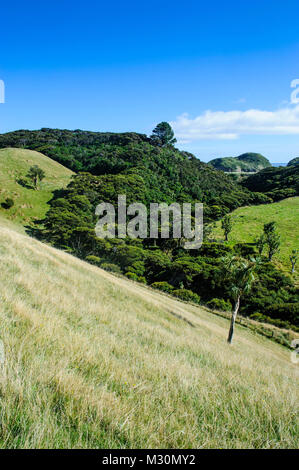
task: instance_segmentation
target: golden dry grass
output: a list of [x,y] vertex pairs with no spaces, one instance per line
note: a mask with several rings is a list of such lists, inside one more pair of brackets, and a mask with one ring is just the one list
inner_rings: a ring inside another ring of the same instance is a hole
[[0,228],[0,253],[1,259],[0,282],[0,336],[5,348],[5,363],[1,366],[0,385],[1,414],[0,439],[1,448],[205,448],[295,448],[298,443],[298,366],[291,362],[288,350],[237,325],[234,344],[229,347],[226,343],[228,321],[197,307],[185,304],[108,273],[5,227]]

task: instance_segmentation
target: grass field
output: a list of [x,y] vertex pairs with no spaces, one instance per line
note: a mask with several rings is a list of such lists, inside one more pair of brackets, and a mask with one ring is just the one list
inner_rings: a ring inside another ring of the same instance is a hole
[[0,368],[0,448],[192,448],[294,448],[298,446],[298,366],[291,362],[288,350],[240,326],[236,326],[235,341],[231,347],[226,344],[228,321],[197,307],[180,302],[127,280],[121,279],[8,228],[0,226],[0,252],[1,260],[0,283],[0,336],[4,345],[5,359]]
[[[289,256],[293,249],[299,249],[299,197],[293,197],[281,201],[277,203],[255,206],[250,206],[239,208],[232,213],[233,221],[233,229],[229,236],[229,241],[234,243],[239,242],[254,242],[255,238],[262,233],[264,224],[273,221],[277,221],[277,230],[281,237],[281,245],[280,252],[274,256],[273,260],[286,272],[290,272],[291,266]],[[214,232],[217,238],[223,238],[223,230],[221,230],[221,223],[219,222]]]
[[[66,168],[42,154],[34,151],[21,149],[10,148],[6,149],[0,149],[0,204],[8,197],[12,198],[16,204],[10,209],[5,209],[0,206],[0,219],[6,219],[21,227],[27,224],[32,220],[42,218],[48,209],[47,202],[51,199],[53,190],[66,186],[70,179],[72,172]],[[40,190],[27,189],[16,182],[21,177],[25,177],[31,165],[37,165],[44,170],[46,175],[40,186]]]

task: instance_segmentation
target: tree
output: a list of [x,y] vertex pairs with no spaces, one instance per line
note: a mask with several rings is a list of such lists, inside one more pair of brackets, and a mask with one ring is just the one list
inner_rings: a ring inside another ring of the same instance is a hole
[[152,133],[151,138],[152,142],[162,147],[175,144],[177,140],[174,138],[174,134],[173,130],[170,125],[166,122],[160,122],[155,128]]
[[291,262],[292,268],[291,273],[293,274],[295,271],[295,266],[297,262],[298,256],[298,250],[294,249],[296,250],[292,250],[292,252],[290,256],[289,257]]
[[39,167],[36,165],[32,166],[31,166],[26,176],[28,178],[33,182],[34,188],[34,189],[38,189],[38,183],[43,179],[45,178],[45,174],[43,170]]
[[2,202],[1,206],[5,209],[9,209],[14,206],[14,201],[13,199],[8,197],[9,198],[6,198],[4,202]]
[[223,258],[223,265],[226,281],[229,285],[229,289],[232,297],[235,303],[232,314],[229,332],[227,342],[231,345],[233,337],[236,318],[240,307],[240,303],[242,296],[250,291],[255,278],[254,273],[257,263],[255,259],[248,260],[234,256]]
[[259,256],[261,256],[263,252],[266,241],[265,238],[265,234],[263,233],[260,237],[256,239],[256,245],[258,250]]
[[277,234],[276,229],[276,224],[273,220],[272,222],[265,224],[264,225],[264,230],[265,244],[267,245],[268,249],[268,260],[271,261],[273,257],[273,255],[279,251],[280,245],[280,236]]
[[228,241],[228,236],[232,229],[232,219],[230,216],[226,215],[223,219],[221,225],[221,226],[224,231],[225,241]]

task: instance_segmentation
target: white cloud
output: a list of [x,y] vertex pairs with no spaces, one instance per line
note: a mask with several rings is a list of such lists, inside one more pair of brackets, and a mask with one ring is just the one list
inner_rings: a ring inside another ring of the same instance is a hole
[[207,111],[192,120],[187,113],[178,116],[176,120],[170,123],[174,130],[178,141],[186,141],[191,142],[196,140],[207,139],[220,140],[225,139],[227,140],[236,139],[241,135],[299,135],[299,105],[292,107],[287,107],[279,109],[275,111],[266,111],[255,109],[251,109],[244,111]]

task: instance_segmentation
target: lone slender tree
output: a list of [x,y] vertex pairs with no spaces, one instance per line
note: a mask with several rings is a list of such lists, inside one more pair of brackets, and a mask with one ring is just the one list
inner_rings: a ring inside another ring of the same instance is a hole
[[259,254],[259,256],[263,256],[262,255],[265,245],[266,242],[264,233],[259,237],[255,241],[257,249]]
[[296,250],[292,250],[292,252],[290,256],[289,256],[291,263],[292,267],[291,271],[292,275],[295,271],[295,267],[297,262],[298,256],[298,250],[294,249]]
[[278,252],[280,248],[280,236],[277,234],[276,229],[276,224],[273,220],[272,222],[264,224],[264,232],[265,244],[267,245],[268,249],[268,260],[271,261],[274,255],[274,254]]
[[151,138],[152,142],[157,145],[163,147],[175,144],[177,140],[174,137],[174,133],[172,127],[166,122],[160,122],[155,128],[152,133]]
[[40,181],[45,178],[45,174],[43,170],[37,165],[32,165],[34,166],[31,166],[26,176],[28,178],[33,182],[34,188],[34,189],[38,189],[38,185]]
[[240,257],[232,256],[234,257],[229,257],[223,258],[223,266],[226,280],[227,280],[232,297],[235,303],[233,312],[232,313],[230,327],[227,342],[231,345],[233,337],[235,323],[238,313],[242,296],[250,291],[253,283],[255,279],[254,272],[257,264],[257,260],[253,259],[249,261]]
[[226,215],[223,219],[221,225],[221,226],[224,231],[225,241],[228,241],[228,236],[232,229],[232,219],[230,216]]

